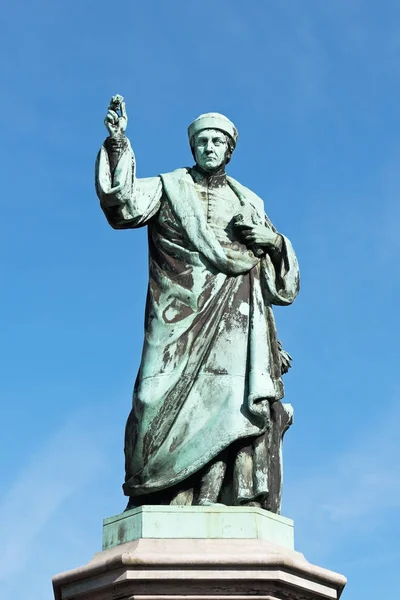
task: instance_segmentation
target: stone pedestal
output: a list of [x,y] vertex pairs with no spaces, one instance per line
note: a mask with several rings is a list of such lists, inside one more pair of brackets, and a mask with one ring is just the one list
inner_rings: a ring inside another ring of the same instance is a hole
[[292,520],[259,508],[214,506],[207,507],[193,506],[169,506],[142,506],[104,520],[103,529],[103,551],[120,544],[142,538],[175,539],[263,539],[294,550],[294,529]]
[[[347,582],[343,576],[310,564],[302,555],[292,549],[291,521],[259,509],[244,508],[158,507],[143,507],[105,520],[103,544],[107,549],[97,553],[88,565],[56,576],[53,581],[56,600],[254,600],[337,600]],[[274,540],[268,541],[268,527]],[[247,537],[242,527],[249,527]],[[281,537],[282,544],[275,543]],[[192,519],[198,523],[188,524]]]

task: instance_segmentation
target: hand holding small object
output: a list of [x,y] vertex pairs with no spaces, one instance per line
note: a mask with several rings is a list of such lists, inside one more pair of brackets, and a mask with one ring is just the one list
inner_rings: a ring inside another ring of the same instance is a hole
[[104,121],[106,127],[111,137],[120,137],[125,135],[125,131],[127,126],[128,120],[124,99],[121,95],[117,94],[111,98],[107,114]]
[[257,247],[276,248],[279,246],[280,236],[272,230],[262,225],[250,225],[244,222],[242,215],[237,215],[235,222],[235,226],[240,232],[241,237],[245,244],[250,247]]

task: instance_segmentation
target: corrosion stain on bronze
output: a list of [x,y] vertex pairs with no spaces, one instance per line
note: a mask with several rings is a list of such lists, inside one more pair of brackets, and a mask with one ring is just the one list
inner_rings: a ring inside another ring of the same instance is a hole
[[[282,374],[290,365],[290,356],[283,351],[277,337],[272,305],[289,305],[299,292],[298,262],[289,240],[277,232],[265,213],[262,199],[226,174],[225,168],[234,150],[238,133],[232,121],[217,113],[203,114],[189,126],[189,139],[196,166],[144,179],[136,177],[136,161],[125,132],[127,117],[113,110],[105,119],[110,135],[100,151],[96,166],[96,189],[107,220],[116,230],[148,226],[149,282],[145,316],[145,332],[142,359],[133,396],[133,407],[126,426],[125,447],[126,480],[123,489],[133,503],[182,501],[198,503],[223,501],[231,505],[266,502],[270,509],[279,512],[281,479],[281,442],[285,426],[285,414],[278,413],[283,394]],[[194,489],[193,493],[174,496],[172,492],[178,485],[180,490]]]

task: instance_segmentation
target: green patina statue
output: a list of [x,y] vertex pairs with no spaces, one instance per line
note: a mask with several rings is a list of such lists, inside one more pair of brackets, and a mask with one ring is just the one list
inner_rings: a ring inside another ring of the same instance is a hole
[[149,261],[149,282],[145,321],[145,335],[142,359],[133,394],[133,406],[127,422],[125,438],[126,477],[123,489],[129,499],[128,508],[144,504],[209,505],[216,504],[257,506],[279,513],[282,487],[281,448],[283,434],[292,423],[292,407],[281,403],[284,393],[281,375],[290,368],[290,358],[277,339],[272,305],[290,305],[299,291],[298,264],[290,241],[276,230],[264,212],[263,200],[224,172],[237,142],[238,132],[230,120],[218,113],[201,114],[189,127],[189,140],[196,166],[149,178],[136,178],[134,153],[126,136],[127,116],[122,96],[113,96],[105,120],[109,135],[99,153],[96,168],[96,187],[101,206],[110,225],[116,229],[148,227]]

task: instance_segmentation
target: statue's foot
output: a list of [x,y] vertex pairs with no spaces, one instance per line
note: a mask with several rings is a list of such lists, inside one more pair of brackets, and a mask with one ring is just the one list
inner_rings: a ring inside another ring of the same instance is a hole
[[217,502],[226,471],[226,463],[222,460],[216,460],[207,467],[202,477],[200,485],[199,493],[197,498],[196,505],[201,506],[225,506],[225,505]]
[[207,499],[200,499],[197,505],[200,506],[210,506],[219,507],[226,506],[226,505],[221,503],[213,502]]

